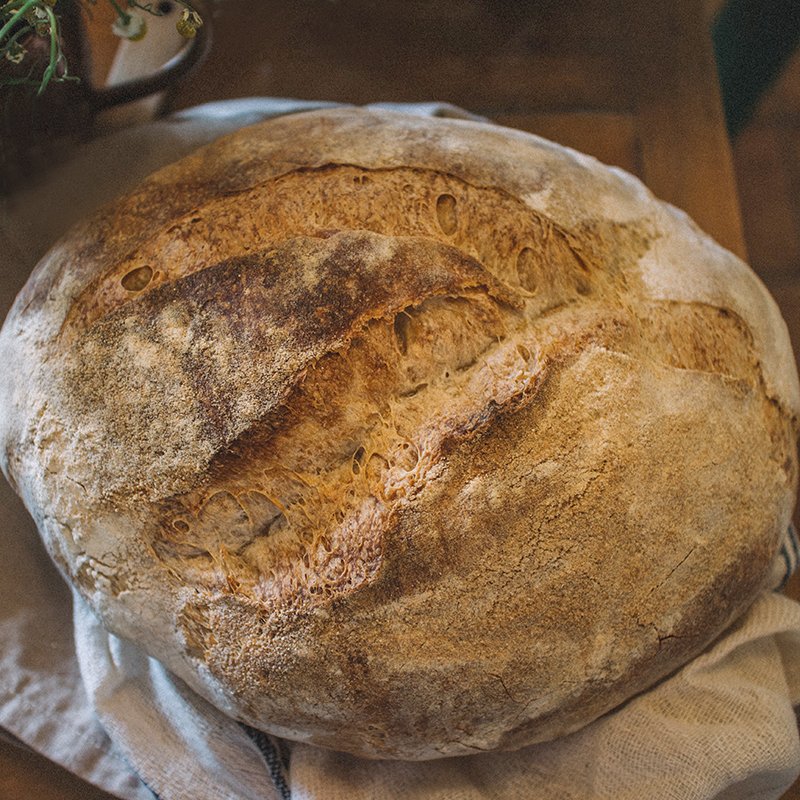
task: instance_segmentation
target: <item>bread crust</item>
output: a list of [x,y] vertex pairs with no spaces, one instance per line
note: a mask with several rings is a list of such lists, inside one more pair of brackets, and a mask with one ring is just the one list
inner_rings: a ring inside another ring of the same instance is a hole
[[800,389],[785,325],[766,290],[748,268],[631,177],[537,137],[485,124],[345,108],[293,115],[239,131],[166,168],[71,232],[39,263],[0,333],[2,467],[25,501],[54,560],[113,632],[134,640],[222,710],[265,731],[370,757],[424,759],[519,747],[576,730],[676,669],[712,641],[760,592],[795,500]]

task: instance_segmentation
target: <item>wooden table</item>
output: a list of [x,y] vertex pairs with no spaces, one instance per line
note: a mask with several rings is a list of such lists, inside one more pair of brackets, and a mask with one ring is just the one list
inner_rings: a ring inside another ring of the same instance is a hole
[[[725,247],[746,256],[735,183],[707,26],[707,1],[677,0],[667,3],[605,0],[510,2],[494,0],[343,0],[339,2],[227,0],[219,6],[214,22],[215,44],[210,58],[191,82],[170,93],[167,108],[176,109],[211,100],[250,95],[284,96],[347,102],[445,100],[490,117],[500,123],[531,131],[591,154],[640,176],[657,195],[684,209]],[[42,759],[0,742],[0,799],[97,800],[107,797]],[[800,598],[800,578],[791,591]],[[800,798],[797,788],[785,797]]]

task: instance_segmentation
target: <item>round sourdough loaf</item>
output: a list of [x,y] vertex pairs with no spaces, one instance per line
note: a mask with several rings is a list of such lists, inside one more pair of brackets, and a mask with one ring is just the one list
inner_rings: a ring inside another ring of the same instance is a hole
[[0,337],[3,468],[31,511],[54,560],[111,631],[133,640],[222,710],[265,731],[370,757],[424,759],[521,746],[574,731],[660,679],[705,648],[760,592],[793,505],[797,473],[798,381],[785,326],[765,289],[749,269],[628,175],[539,138],[490,125],[347,108],[292,115],[237,132],[156,173],[131,193],[72,230],[41,262],[13,307]]

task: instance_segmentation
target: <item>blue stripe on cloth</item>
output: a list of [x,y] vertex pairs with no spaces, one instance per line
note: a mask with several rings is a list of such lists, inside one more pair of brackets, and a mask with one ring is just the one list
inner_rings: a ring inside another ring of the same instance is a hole
[[800,543],[798,540],[798,533],[792,522],[790,523],[787,534],[788,541],[791,545],[794,555],[795,568],[800,560]]
[[791,576],[797,568],[800,561],[800,545],[798,542],[798,535],[794,525],[790,523],[783,537],[779,553],[783,560],[785,566],[784,573],[777,588],[780,590],[783,589]]
[[280,753],[273,743],[271,738],[265,734],[243,723],[239,723],[258,748],[264,758],[274,785],[279,795],[282,800],[291,800],[291,794],[288,783],[288,759]]
[[779,591],[783,590],[794,570],[792,564],[786,544],[784,544],[780,550],[780,555],[782,556],[785,566],[785,572],[777,588]]
[[155,800],[161,800],[161,799],[157,792],[154,791],[141,777],[137,775],[140,781],[144,786],[152,795]]

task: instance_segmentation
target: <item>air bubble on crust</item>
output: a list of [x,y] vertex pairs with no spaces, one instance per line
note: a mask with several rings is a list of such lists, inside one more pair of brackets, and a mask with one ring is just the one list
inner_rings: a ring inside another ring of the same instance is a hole
[[408,335],[411,319],[409,315],[406,311],[402,311],[395,316],[393,324],[394,335],[397,349],[401,355],[406,355],[408,350]]
[[145,265],[134,269],[125,274],[121,279],[121,283],[124,289],[130,292],[140,292],[148,286],[153,277],[153,271],[150,266]]
[[426,382],[421,382],[404,391],[399,392],[398,396],[403,398],[407,398],[412,397],[416,395],[423,390],[428,387],[429,384]]
[[395,464],[404,470],[409,471],[416,467],[420,459],[419,450],[412,442],[405,442],[400,448],[395,457]]
[[351,468],[354,475],[359,475],[362,471],[365,458],[365,448],[361,445],[353,455]]
[[438,196],[436,203],[436,213],[439,226],[445,235],[452,235],[457,231],[458,225],[457,202],[454,196],[450,194],[442,194]]
[[532,294],[536,292],[538,287],[538,281],[536,272],[537,260],[535,252],[531,247],[524,247],[517,253],[516,264],[516,270],[519,283],[524,290]]
[[365,474],[370,485],[377,485],[382,488],[384,481],[384,477],[389,468],[389,462],[385,456],[379,453],[372,453],[367,460],[365,467]]

